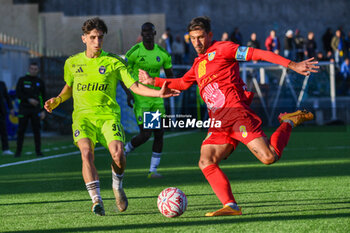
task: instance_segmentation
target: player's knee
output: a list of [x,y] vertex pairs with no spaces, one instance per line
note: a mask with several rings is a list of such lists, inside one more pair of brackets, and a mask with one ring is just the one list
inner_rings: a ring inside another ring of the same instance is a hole
[[276,160],[277,162],[276,157],[272,151],[271,153],[267,153],[261,158],[263,159],[260,159],[261,162],[266,165],[270,165],[276,162]]
[[200,158],[200,159],[198,163],[199,168],[202,170],[206,167],[213,164],[216,164],[216,161],[212,158]]
[[124,160],[124,150],[121,148],[117,148],[115,152],[113,152],[111,156],[112,156],[113,161],[117,164],[118,164],[122,163],[120,162]]

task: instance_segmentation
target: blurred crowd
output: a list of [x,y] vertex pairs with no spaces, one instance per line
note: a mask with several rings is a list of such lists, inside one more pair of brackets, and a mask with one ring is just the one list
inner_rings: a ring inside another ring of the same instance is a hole
[[[299,29],[294,30],[290,29],[285,32],[283,38],[278,38],[276,30],[271,30],[269,34],[265,39],[263,44],[258,40],[257,33],[252,32],[248,42],[244,42],[242,35],[238,27],[235,27],[231,33],[223,32],[221,37],[221,41],[230,41],[245,46],[267,50],[283,56],[294,61],[299,61],[313,57],[319,61],[326,61],[333,62],[336,68],[337,82],[343,84],[339,85],[345,87],[338,93],[341,95],[350,95],[350,64],[349,60],[350,56],[350,31],[346,34],[341,26],[334,31],[330,28],[327,28],[321,37],[322,45],[317,45],[315,38],[315,33],[312,31],[302,33]],[[170,28],[167,28],[165,32],[163,33],[159,42],[172,56],[172,60],[173,64],[190,64],[190,39],[188,33],[181,35],[177,34],[174,39]]]

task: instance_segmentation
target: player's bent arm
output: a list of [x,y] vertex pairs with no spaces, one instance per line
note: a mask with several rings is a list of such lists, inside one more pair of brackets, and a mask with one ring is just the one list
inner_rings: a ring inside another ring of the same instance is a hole
[[57,97],[54,97],[50,99],[45,102],[44,108],[50,113],[62,103],[71,98],[72,94],[72,87],[71,87],[66,84],[60,93]]
[[138,82],[135,82],[130,88],[134,93],[145,96],[152,97],[157,97],[166,98],[174,96],[178,96],[180,93],[180,91],[172,89],[170,89],[167,87],[166,86],[166,81],[163,85],[161,89],[162,90],[157,90],[149,88],[148,87],[143,85]]

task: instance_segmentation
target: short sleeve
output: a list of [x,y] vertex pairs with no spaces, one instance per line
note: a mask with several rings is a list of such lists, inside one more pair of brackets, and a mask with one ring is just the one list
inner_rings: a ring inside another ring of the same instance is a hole
[[120,66],[119,69],[120,80],[122,81],[127,88],[130,88],[136,81],[131,75],[126,67],[127,66]]
[[70,64],[69,60],[66,60],[64,67],[64,80],[69,87],[72,87],[74,80],[72,73],[71,74]]
[[169,69],[172,68],[172,61],[171,56],[170,54],[166,52],[164,58],[165,62],[164,60],[163,68],[165,69]]

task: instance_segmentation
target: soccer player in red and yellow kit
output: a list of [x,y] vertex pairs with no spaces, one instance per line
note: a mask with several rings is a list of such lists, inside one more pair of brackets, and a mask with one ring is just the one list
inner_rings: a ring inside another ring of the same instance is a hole
[[209,128],[208,134],[201,147],[199,166],[215,193],[224,206],[217,211],[207,213],[206,216],[234,215],[242,215],[241,209],[237,205],[232,193],[229,180],[217,164],[231,154],[239,142],[245,144],[252,153],[264,164],[271,164],[280,159],[283,149],[287,144],[293,127],[298,125],[305,121],[313,120],[313,114],[304,110],[291,113],[280,114],[279,119],[281,124],[268,140],[261,128],[261,119],[253,112],[249,106],[254,94],[245,90],[245,84],[239,76],[239,61],[262,60],[281,65],[303,75],[310,75],[310,72],[317,72],[317,61],[310,59],[296,63],[271,52],[242,46],[228,41],[223,42],[213,41],[209,17],[198,17],[193,19],[188,26],[188,30],[192,44],[198,54],[191,68],[182,78],[172,79],[149,78],[147,72],[139,71],[139,82],[160,86],[167,80],[168,87],[180,90],[185,90],[195,83],[199,86],[201,97],[206,102],[210,118],[221,121],[221,128]]

